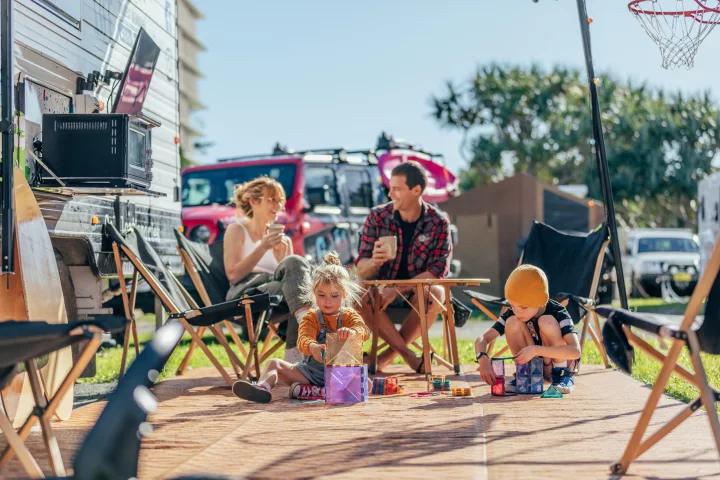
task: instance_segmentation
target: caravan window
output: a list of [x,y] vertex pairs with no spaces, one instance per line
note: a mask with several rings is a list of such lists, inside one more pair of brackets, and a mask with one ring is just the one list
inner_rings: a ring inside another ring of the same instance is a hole
[[60,18],[77,28],[80,28],[82,17],[82,0],[34,0],[34,2],[40,5]]

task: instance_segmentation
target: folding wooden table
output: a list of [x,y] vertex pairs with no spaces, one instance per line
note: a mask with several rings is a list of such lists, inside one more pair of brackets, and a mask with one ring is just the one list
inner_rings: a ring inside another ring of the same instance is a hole
[[445,328],[444,332],[445,346],[444,355],[451,357],[447,359],[435,352],[434,358],[447,367],[454,370],[456,374],[460,374],[460,364],[456,338],[454,312],[451,302],[451,287],[471,287],[489,283],[490,279],[478,278],[471,279],[420,279],[398,280],[375,280],[361,281],[362,286],[373,292],[374,299],[372,303],[373,318],[372,335],[372,343],[368,368],[371,374],[376,373],[378,346],[378,325],[377,316],[382,309],[382,299],[380,293],[384,288],[394,288],[403,299],[409,304],[411,308],[415,309],[408,297],[399,292],[400,287],[410,287],[415,291],[418,301],[418,307],[416,311],[420,317],[422,348],[424,361],[425,375],[432,375],[431,354],[432,346],[430,346],[427,316],[427,310],[429,298],[426,298],[425,289],[419,287],[428,287],[428,295],[433,296],[429,289],[433,286],[441,286],[445,292],[445,300],[442,308],[445,318]]

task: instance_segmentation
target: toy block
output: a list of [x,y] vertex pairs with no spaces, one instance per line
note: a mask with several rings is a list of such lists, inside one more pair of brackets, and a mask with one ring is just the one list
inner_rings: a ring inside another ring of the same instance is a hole
[[367,365],[360,366],[325,366],[325,403],[359,403],[368,401],[368,380]]
[[562,398],[564,397],[562,393],[558,391],[555,387],[551,385],[548,390],[543,393],[540,398]]
[[325,364],[333,366],[359,366],[363,365],[362,347],[363,343],[362,336],[357,334],[351,335],[345,340],[339,340],[336,333],[332,333],[326,335],[326,343]]
[[544,379],[542,375],[532,375],[530,378],[530,393],[534,394],[543,393],[544,385]]
[[491,394],[494,396],[505,396],[506,393],[505,388],[505,380],[504,376],[497,376],[496,379],[495,384],[491,385]]

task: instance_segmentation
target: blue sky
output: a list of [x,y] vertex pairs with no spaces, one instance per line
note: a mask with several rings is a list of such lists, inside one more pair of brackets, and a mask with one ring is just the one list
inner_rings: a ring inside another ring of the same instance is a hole
[[[200,66],[206,77],[200,84],[200,98],[209,108],[200,114],[208,139],[217,143],[197,160],[205,164],[221,157],[270,151],[276,141],[295,149],[346,146],[352,148],[372,148],[381,130],[444,154],[453,171],[463,166],[458,150],[460,133],[443,129],[430,117],[429,99],[433,93],[442,93],[445,81],[467,81],[478,66],[491,62],[526,65],[535,62],[548,68],[557,64],[584,69],[576,6],[574,0],[454,0],[450,3],[425,0],[369,0],[361,2],[270,0],[205,0],[196,3],[207,17],[198,24],[198,34],[209,50],[201,55]],[[715,54],[720,44],[720,28],[712,33],[700,48],[693,70],[663,70],[658,49],[627,10],[627,0],[588,0],[595,65],[597,71],[673,90],[695,91],[710,90],[720,76]]]

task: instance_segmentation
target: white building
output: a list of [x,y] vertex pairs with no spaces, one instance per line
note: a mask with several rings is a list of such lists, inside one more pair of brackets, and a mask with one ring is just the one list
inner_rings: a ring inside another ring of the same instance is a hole
[[198,57],[200,53],[205,51],[206,47],[198,39],[196,28],[196,23],[204,18],[202,14],[191,0],[180,0],[178,6],[178,26],[180,103],[180,144],[184,157],[192,161],[196,160],[195,144],[203,135],[203,126],[195,113],[206,108],[199,99],[198,86],[198,80],[204,77],[198,66]]

